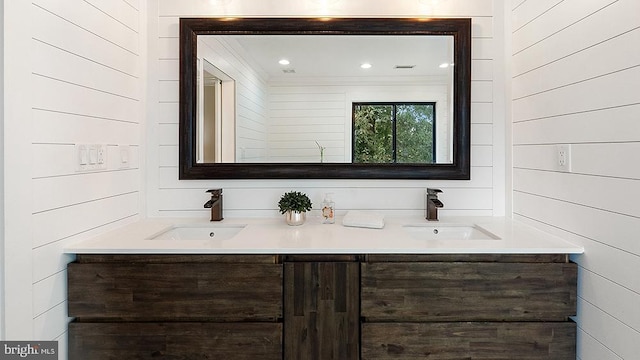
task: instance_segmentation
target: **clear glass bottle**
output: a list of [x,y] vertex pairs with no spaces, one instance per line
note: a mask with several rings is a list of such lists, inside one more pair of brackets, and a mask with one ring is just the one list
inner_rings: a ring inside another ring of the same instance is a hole
[[326,193],[324,199],[322,203],[322,224],[331,224],[335,223],[335,204],[332,199],[331,193]]

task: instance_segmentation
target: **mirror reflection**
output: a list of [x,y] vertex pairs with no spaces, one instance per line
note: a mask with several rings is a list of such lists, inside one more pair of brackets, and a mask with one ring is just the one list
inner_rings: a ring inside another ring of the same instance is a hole
[[196,163],[294,163],[453,164],[454,38],[449,35],[436,36],[318,35],[198,35],[197,40],[197,62]]

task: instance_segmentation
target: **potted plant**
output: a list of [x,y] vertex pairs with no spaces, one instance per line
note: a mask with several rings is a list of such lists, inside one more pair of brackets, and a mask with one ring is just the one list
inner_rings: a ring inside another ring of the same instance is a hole
[[306,212],[311,210],[312,206],[312,202],[306,194],[296,191],[291,191],[282,195],[278,203],[279,209],[281,214],[285,214],[287,225],[302,225],[306,219]]

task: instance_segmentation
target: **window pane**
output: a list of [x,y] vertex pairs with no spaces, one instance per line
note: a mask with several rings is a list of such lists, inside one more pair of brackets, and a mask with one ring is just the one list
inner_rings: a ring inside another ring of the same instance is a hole
[[397,137],[396,144],[397,148],[396,159],[396,163],[434,163],[433,144],[434,105],[430,104],[404,104],[396,106],[396,125]]
[[353,159],[354,163],[393,163],[393,122],[392,105],[354,105],[354,148]]

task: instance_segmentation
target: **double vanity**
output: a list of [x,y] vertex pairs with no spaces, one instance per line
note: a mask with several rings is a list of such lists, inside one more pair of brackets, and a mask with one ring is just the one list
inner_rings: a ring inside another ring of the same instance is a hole
[[73,245],[65,250],[78,256],[68,267],[68,315],[76,318],[69,326],[69,359],[319,359],[575,359],[576,326],[568,317],[575,315],[577,266],[567,260],[569,255],[581,253],[584,249],[524,225],[504,218],[455,218],[433,223],[418,219],[387,219],[384,229],[353,228],[335,224],[327,225],[311,217],[304,226],[287,226],[282,219],[229,219],[214,223],[201,220],[161,219],[141,221],[92,240]]

